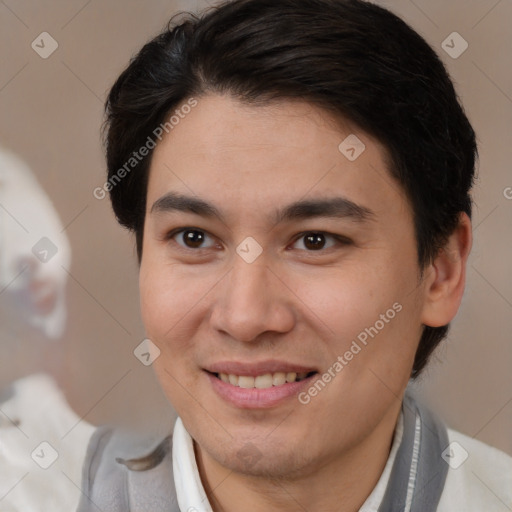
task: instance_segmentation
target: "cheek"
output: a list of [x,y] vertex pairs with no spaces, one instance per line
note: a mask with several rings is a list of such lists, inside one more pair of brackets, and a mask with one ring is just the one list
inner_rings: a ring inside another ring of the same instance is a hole
[[141,315],[148,337],[159,346],[162,351],[164,347],[166,338],[180,322],[185,313],[185,309],[183,287],[179,287],[179,281],[173,266],[165,266],[155,258],[151,258],[149,251],[141,265],[139,281]]
[[371,265],[348,265],[330,273],[328,278],[317,276],[303,279],[297,290],[297,294],[305,305],[303,318],[309,318],[313,329],[318,337],[325,339],[328,357],[334,362],[338,356],[351,350],[350,359],[351,377],[359,379],[358,373],[368,367],[380,368],[385,375],[392,375],[394,371],[401,381],[410,369],[421,331],[417,298],[417,293],[411,293],[412,284],[416,278],[414,265],[392,265],[392,258]]
[[193,358],[192,343],[194,326],[198,324],[193,315],[198,315],[199,307],[198,302],[203,294],[195,287],[179,278],[177,266],[170,266],[160,265],[148,258],[141,267],[139,279],[141,314],[147,337],[160,348],[160,355],[155,361],[152,366],[156,376],[165,394],[172,405],[178,410],[186,409],[186,398],[182,389],[193,389],[197,378],[196,372],[192,371],[195,365]]
[[305,305],[309,318],[316,318],[325,329],[325,334],[343,333],[344,337],[353,337],[362,328],[366,327],[369,323],[373,324],[397,299],[398,292],[393,281],[376,266],[352,265],[347,265],[341,268],[325,270],[315,275],[301,276],[300,285],[296,288],[297,294]]
[[214,284],[214,277],[204,273],[200,275],[192,269],[174,264],[170,264],[149,258],[141,264],[139,280],[141,317],[148,337],[159,346],[161,351],[172,351],[174,357],[190,348],[194,332],[200,323],[201,317],[204,316],[208,301],[208,292]]

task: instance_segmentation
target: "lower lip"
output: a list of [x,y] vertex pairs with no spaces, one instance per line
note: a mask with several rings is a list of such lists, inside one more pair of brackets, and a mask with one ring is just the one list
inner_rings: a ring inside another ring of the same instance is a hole
[[279,405],[285,400],[295,396],[304,388],[308,386],[311,380],[317,375],[316,373],[311,376],[300,381],[262,389],[253,388],[249,389],[238,387],[225,382],[208,372],[205,372],[210,381],[215,392],[222,398],[236,407],[244,409],[253,409],[268,408]]

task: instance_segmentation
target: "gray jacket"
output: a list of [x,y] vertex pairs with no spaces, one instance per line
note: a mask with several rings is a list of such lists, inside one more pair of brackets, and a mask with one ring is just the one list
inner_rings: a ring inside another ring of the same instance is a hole
[[[150,455],[141,457],[141,447],[114,429],[107,427],[97,429],[91,440],[83,470],[82,498],[77,512],[181,512],[178,504],[174,482],[172,458],[172,437],[168,436],[150,451]],[[404,417],[403,437],[392,468],[389,483],[378,512],[434,512],[437,508],[447,475],[448,466],[441,456],[448,444],[447,428],[428,409],[416,402],[410,394],[406,393],[402,406]]]

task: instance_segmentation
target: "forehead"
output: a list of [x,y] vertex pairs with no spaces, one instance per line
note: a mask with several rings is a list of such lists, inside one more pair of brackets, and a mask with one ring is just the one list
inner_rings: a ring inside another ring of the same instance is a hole
[[[373,209],[395,208],[405,201],[401,187],[390,175],[387,166],[387,152],[380,143],[348,122],[336,119],[320,108],[298,101],[281,101],[263,106],[246,105],[228,96],[205,96],[197,99],[197,105],[179,120],[154,150],[150,172],[148,191],[148,210],[165,192],[174,191],[186,195],[196,195],[233,213],[251,209],[263,215],[276,206],[305,198],[342,196],[356,204],[373,204]],[[356,151],[348,152],[353,146]]]
[[[294,162],[304,156],[316,159],[320,166],[323,161],[322,154],[329,159],[329,146],[336,151],[344,133],[349,134],[358,131],[347,121],[335,118],[324,110],[305,102],[296,100],[276,100],[266,105],[251,105],[241,102],[230,96],[208,95],[197,99],[197,105],[179,119],[172,111],[169,115],[176,123],[155,150],[156,154],[162,153],[167,148],[179,149],[180,156],[189,156],[200,157],[204,155],[213,156],[215,161],[230,160],[233,156],[228,153],[245,151],[273,156],[276,161],[284,154]],[[174,112],[181,111],[179,106]],[[259,162],[251,162],[255,165]]]

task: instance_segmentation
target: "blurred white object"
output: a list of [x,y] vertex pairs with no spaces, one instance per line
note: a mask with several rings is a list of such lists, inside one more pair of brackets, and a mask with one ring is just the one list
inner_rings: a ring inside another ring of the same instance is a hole
[[[0,380],[11,380],[28,371],[33,371],[30,363],[34,353],[36,362],[42,349],[33,346],[34,327],[47,339],[56,339],[62,336],[66,323],[65,289],[71,257],[70,245],[55,209],[30,169],[15,155],[0,149],[0,347],[2,351]],[[81,470],[86,448],[94,427],[81,419],[69,406],[52,377],[44,374],[36,374],[16,380],[0,392],[0,512],[69,512],[76,508],[80,495]]]
[[13,154],[0,148],[0,296],[12,306],[19,310],[28,324],[40,330],[47,338],[56,339],[62,335],[65,325],[66,312],[65,289],[67,275],[62,266],[69,270],[71,258],[70,244],[63,231],[63,227],[53,205],[26,164]]
[[80,487],[82,466],[89,439],[94,430],[93,426],[84,421],[71,410],[54,380],[49,375],[37,374],[18,380],[12,384],[6,396],[0,399],[0,511],[5,512],[70,512],[76,509],[81,495]]

